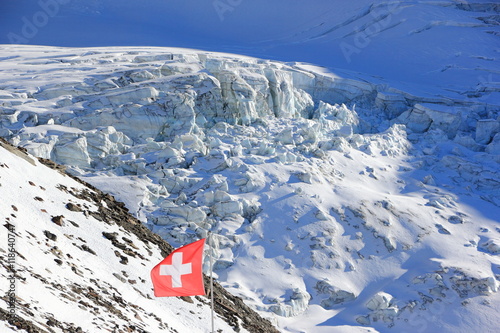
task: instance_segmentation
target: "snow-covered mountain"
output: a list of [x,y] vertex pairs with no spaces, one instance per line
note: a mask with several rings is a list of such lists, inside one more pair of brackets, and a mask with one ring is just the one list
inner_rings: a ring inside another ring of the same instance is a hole
[[[128,213],[124,205],[109,195],[65,174],[62,167],[48,160],[40,160],[17,149],[0,139],[0,207],[2,223],[0,268],[2,303],[0,309],[0,332],[97,332],[101,331],[118,332],[209,332],[211,320],[209,300],[205,297],[154,298],[148,271],[172,250],[171,246],[149,230]],[[224,332],[277,332],[271,325],[218,285],[215,287],[216,328]],[[9,291],[17,297],[15,307],[16,317],[11,317],[7,308]],[[12,246],[17,253],[14,259],[7,255]],[[5,283],[15,273],[12,291],[10,283]]]
[[342,76],[305,63],[288,63],[185,49],[136,47],[102,48],[59,48],[7,45],[0,47],[1,135],[35,155],[67,165],[71,173],[120,199],[137,218],[175,247],[205,236],[210,229],[218,235],[211,253],[217,259],[215,267],[219,283],[286,332],[380,331],[445,332],[494,331],[498,326],[500,263],[500,191],[499,163],[500,147],[499,104],[490,102],[497,97],[493,84],[473,95],[440,95],[438,88],[419,95],[395,88],[376,79],[370,81],[353,76]]

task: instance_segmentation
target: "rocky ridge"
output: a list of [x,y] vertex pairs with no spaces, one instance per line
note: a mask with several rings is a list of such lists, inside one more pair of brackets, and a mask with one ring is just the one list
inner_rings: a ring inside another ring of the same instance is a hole
[[[37,159],[0,138],[1,159],[0,190],[4,199],[17,187],[40,193],[37,197],[41,208],[46,201],[59,207],[58,211],[43,208],[38,209],[28,200],[20,202],[13,196],[2,203],[2,217],[5,227],[13,225],[15,229],[17,256],[13,272],[2,254],[1,260],[3,280],[12,273],[17,277],[17,301],[16,316],[10,316],[2,304],[0,316],[4,330],[35,332],[85,332],[108,329],[118,332],[183,332],[188,326],[181,326],[159,310],[149,312],[154,306],[149,271],[156,261],[169,254],[173,249],[171,245],[152,232],[128,212],[123,203],[116,201],[112,195],[104,193],[83,181],[64,172],[64,168],[52,161],[41,158]],[[278,332],[273,326],[250,309],[238,298],[232,295],[215,282],[214,292],[215,308],[218,318],[217,323],[222,331],[249,332]],[[184,316],[189,321],[200,321],[190,331],[209,331],[209,319],[206,315],[210,299],[202,296],[178,298],[158,307],[171,307],[171,312],[178,311],[177,316]],[[41,297],[58,297],[65,307],[76,307],[73,321],[58,309],[59,303],[46,301]],[[41,211],[35,225],[28,221],[26,212],[35,209]],[[111,280],[100,278],[100,261],[104,264]],[[44,262],[45,270],[35,269],[33,261]],[[41,186],[40,173],[53,188]],[[18,174],[27,169],[31,172],[22,176],[23,182],[19,182]],[[210,291],[209,280],[205,275],[206,290]],[[116,256],[116,263],[105,261]],[[144,300],[151,303],[147,308],[142,304]],[[92,319],[82,320],[81,313]],[[11,215],[4,207],[11,205]],[[80,226],[85,226],[86,231],[81,233]],[[6,253],[3,244],[0,251]],[[55,170],[49,172],[46,166]],[[93,234],[85,235],[90,230]]]

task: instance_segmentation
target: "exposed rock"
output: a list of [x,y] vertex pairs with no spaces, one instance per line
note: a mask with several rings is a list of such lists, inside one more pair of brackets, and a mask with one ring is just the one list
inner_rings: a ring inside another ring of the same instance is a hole
[[66,206],[67,209],[74,212],[82,212],[82,208],[77,205],[76,205],[72,203],[67,203]]
[[57,236],[54,234],[46,230],[45,229],[44,234],[49,240],[55,241],[57,240]]
[[60,215],[58,216],[56,216],[52,218],[52,222],[58,225],[59,226],[63,226],[64,224],[64,216]]

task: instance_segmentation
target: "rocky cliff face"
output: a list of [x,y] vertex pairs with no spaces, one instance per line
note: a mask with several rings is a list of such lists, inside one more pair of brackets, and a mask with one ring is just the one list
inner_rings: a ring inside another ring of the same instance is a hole
[[[118,197],[137,218],[175,247],[205,236],[209,230],[217,234],[211,253],[216,259],[215,268],[220,282],[257,311],[276,313],[281,330],[294,325],[314,311],[328,314],[331,326],[337,319],[352,325],[372,325],[380,330],[410,322],[419,327],[442,329],[426,319],[428,304],[446,304],[455,317],[470,310],[459,307],[462,301],[495,295],[498,288],[498,258],[499,166],[499,106],[465,98],[458,100],[439,96],[423,97],[354,78],[342,78],[305,64],[292,64],[190,50],[133,48],[99,49],[50,49],[8,46],[21,56],[2,60],[0,134],[35,155],[67,165],[71,173]],[[472,259],[463,264],[464,253]]]

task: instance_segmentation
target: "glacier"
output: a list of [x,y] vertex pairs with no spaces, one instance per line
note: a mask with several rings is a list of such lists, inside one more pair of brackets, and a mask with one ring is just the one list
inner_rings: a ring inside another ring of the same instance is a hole
[[[401,331],[466,331],[480,324],[471,319],[477,313],[495,313],[499,308],[500,189],[500,103],[491,103],[497,96],[493,89],[489,100],[409,93],[378,82],[347,75],[341,76],[306,63],[287,63],[235,55],[185,49],[138,47],[84,48],[64,48],[0,45],[0,135],[34,155],[65,164],[71,173],[121,199],[135,216],[175,247],[205,237],[210,230],[216,234],[210,254],[215,260],[215,274],[219,282],[286,332],[334,330],[333,326],[370,327],[384,333],[394,327]],[[495,320],[482,322],[484,330],[495,327]]]

